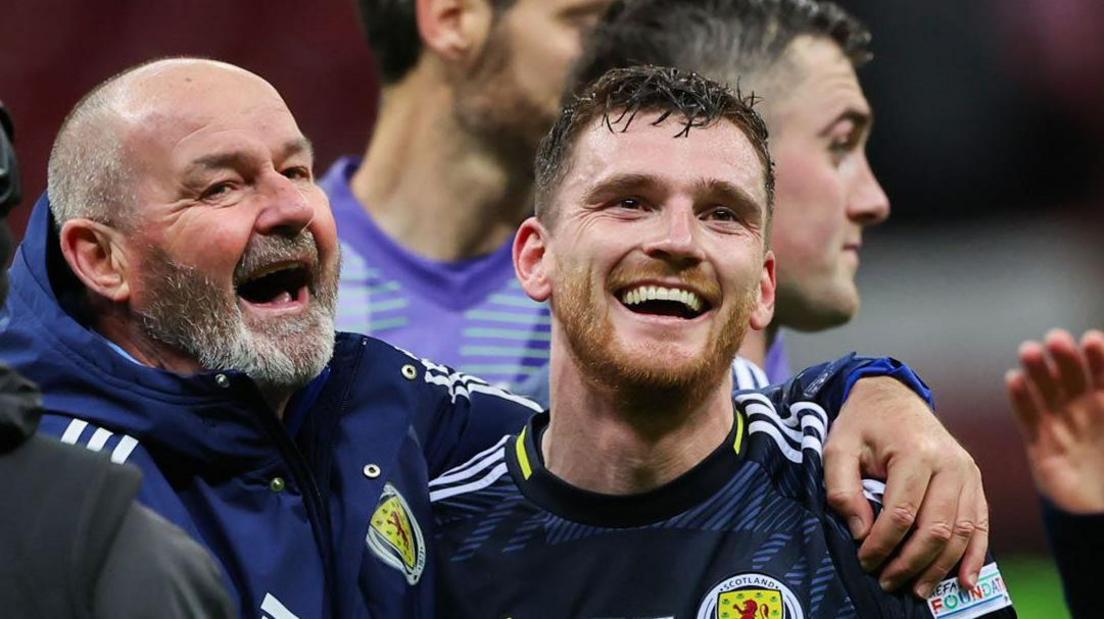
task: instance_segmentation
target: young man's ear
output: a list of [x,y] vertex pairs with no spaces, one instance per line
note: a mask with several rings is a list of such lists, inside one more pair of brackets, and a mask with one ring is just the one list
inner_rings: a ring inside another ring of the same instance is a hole
[[552,264],[551,256],[548,252],[548,234],[546,228],[534,217],[530,217],[522,223],[515,237],[513,248],[513,257],[516,275],[527,295],[535,301],[544,302],[551,298],[552,286],[548,271]]
[[128,261],[120,233],[109,226],[87,219],[72,219],[64,223],[59,234],[62,253],[71,270],[86,287],[95,293],[114,302],[124,303],[130,298]]
[[758,297],[749,319],[749,327],[754,330],[761,330],[766,328],[773,318],[776,288],[776,276],[775,271],[776,263],[773,251],[769,250],[765,252],[763,266],[759,284]]
[[490,0],[416,0],[416,16],[420,37],[425,48],[449,62],[455,62],[468,66],[479,58],[495,20],[494,9]]

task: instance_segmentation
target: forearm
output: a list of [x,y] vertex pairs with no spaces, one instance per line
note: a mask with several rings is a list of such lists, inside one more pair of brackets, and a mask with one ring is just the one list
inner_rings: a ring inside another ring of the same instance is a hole
[[1062,580],[1068,606],[1074,617],[1104,617],[1104,601],[1098,593],[1099,581],[1097,571],[1089,567],[1097,564],[1104,555],[1104,513],[1086,514],[1075,514],[1061,510],[1045,499],[1042,501],[1044,521],[1051,546]]

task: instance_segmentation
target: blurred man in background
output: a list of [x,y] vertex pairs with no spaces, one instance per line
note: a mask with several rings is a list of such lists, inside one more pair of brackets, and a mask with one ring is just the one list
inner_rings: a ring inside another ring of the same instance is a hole
[[1032,341],[1022,343],[1019,354],[1021,369],[1010,371],[1006,378],[1008,391],[1025,443],[1028,460],[1035,483],[1042,496],[1044,521],[1065,590],[1067,602],[1075,618],[1104,617],[1104,605],[1098,592],[1099,569],[1094,569],[1104,552],[1104,333],[1094,330],[1085,333],[1079,345],[1067,331],[1057,330],[1047,335],[1043,344]]
[[[0,362],[0,479],[4,484],[0,526],[0,603],[4,616],[47,619],[73,617],[230,617],[235,615],[217,566],[205,550],[178,528],[136,502],[142,476],[133,467],[116,464],[103,453],[63,444],[52,438],[35,434],[44,411],[37,387]],[[5,108],[0,103],[0,307],[6,299],[8,290],[7,264],[13,249],[6,216],[20,201],[19,171],[12,144],[14,128]],[[0,313],[0,332],[8,319]]]
[[341,158],[321,181],[333,205],[344,253],[338,323],[340,329],[377,335],[422,356],[436,359],[499,384],[514,384],[548,362],[549,341],[548,311],[524,295],[514,279],[509,247],[518,224],[531,212],[532,163],[537,143],[555,119],[571,63],[579,56],[584,39],[610,0],[422,0],[360,0],[361,13],[383,85],[377,122],[363,158]]

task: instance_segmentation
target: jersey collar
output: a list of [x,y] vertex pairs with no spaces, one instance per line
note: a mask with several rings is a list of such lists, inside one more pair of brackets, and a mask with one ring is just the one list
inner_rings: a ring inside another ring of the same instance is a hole
[[643,493],[631,495],[607,495],[577,488],[560,479],[545,468],[539,444],[550,418],[547,411],[532,417],[520,434],[506,444],[506,456],[509,472],[524,495],[543,509],[569,520],[595,526],[620,528],[644,526],[674,517],[703,502],[715,493],[735,475],[746,447],[747,422],[742,412],[734,405],[734,422],[727,436],[720,446],[692,469],[662,487]]

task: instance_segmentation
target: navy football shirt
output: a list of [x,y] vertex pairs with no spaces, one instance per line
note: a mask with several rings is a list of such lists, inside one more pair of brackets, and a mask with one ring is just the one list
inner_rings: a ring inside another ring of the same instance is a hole
[[820,452],[829,417],[815,401],[782,406],[780,390],[774,401],[758,394],[737,395],[732,429],[717,449],[696,467],[665,486],[643,494],[627,496],[600,495],[570,486],[544,468],[538,440],[548,423],[548,413],[535,416],[519,435],[505,437],[493,448],[431,482],[439,569],[439,612],[443,617],[582,618],[643,618],[800,619],[810,617],[1016,617],[995,564],[988,565],[977,588],[961,591],[954,580],[944,581],[930,600],[882,592],[875,577],[862,572],[849,532],[836,517],[826,512]]

